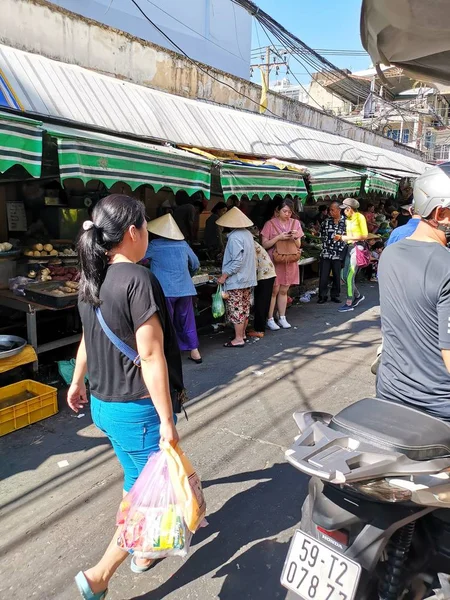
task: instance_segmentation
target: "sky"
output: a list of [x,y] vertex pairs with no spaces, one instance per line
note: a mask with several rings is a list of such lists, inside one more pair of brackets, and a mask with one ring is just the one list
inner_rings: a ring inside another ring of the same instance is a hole
[[[363,50],[361,43],[359,29],[360,12],[362,0],[254,0],[259,7],[312,48],[340,49],[351,50]],[[342,68],[347,68],[353,71],[367,69],[370,65],[372,59],[368,56],[327,56],[328,60]],[[258,27],[259,40],[257,33],[255,18],[252,33],[252,48],[268,45],[268,40],[263,31]],[[292,71],[297,74],[298,79],[303,83],[309,82],[310,78],[300,64],[292,61]]]

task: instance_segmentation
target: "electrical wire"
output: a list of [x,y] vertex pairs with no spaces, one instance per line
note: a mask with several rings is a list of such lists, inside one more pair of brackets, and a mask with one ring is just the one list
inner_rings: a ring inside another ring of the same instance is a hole
[[[403,108],[401,103],[395,103],[383,98],[382,101],[393,108],[389,111],[379,116],[372,120],[368,127],[363,126],[363,128],[367,129],[369,128],[373,130],[374,125],[379,121],[386,119],[393,113],[397,112],[405,123],[405,119],[404,115],[411,117],[411,114],[423,115],[423,112],[409,108]],[[321,110],[324,110],[320,104],[308,91],[291,70],[289,72],[311,100],[320,107]],[[272,39],[264,25],[260,23],[260,27],[264,32],[268,40],[273,52],[278,58],[283,59],[277,51]],[[293,55],[294,59],[305,68],[311,79],[314,79],[312,74],[307,68],[298,55]],[[342,100],[342,97],[335,94],[328,88],[315,79],[315,81],[329,93],[340,100]],[[422,135],[416,137],[416,139],[412,138],[407,142],[410,144],[422,139]],[[433,107],[430,107],[435,116],[440,119],[439,115],[434,111]],[[341,132],[342,133],[351,129],[351,126]],[[403,104],[408,104],[411,100],[406,100]],[[341,117],[341,119],[347,123],[349,122]],[[353,124],[353,127],[359,125]],[[280,51],[283,55],[283,50]]]
[[234,3],[232,3],[233,14],[234,18],[235,30],[235,37],[238,49],[240,55],[242,60],[246,61],[245,57],[242,54],[242,52],[240,46],[238,32],[238,27],[237,23],[236,10]]
[[[144,17],[163,37],[169,41],[172,46],[178,50],[181,54],[201,71],[222,85],[231,89],[236,93],[249,100],[256,105],[260,107],[260,102],[238,90],[233,86],[221,80],[214,76],[197,61],[193,59],[177,44],[157,25],[151,20],[136,0],[130,0]],[[267,108],[265,111],[276,117],[281,119],[283,118]]]
[[[150,0],[145,1],[150,4],[166,15],[173,19],[176,22],[184,26],[184,27],[197,35],[233,56],[239,59],[244,59],[243,55],[239,56],[228,49],[215,42],[215,41],[205,36],[171,14]],[[240,52],[239,44],[238,47]]]
[[[319,53],[324,56],[326,55],[343,56],[355,57],[364,56],[369,56],[365,51],[349,50],[325,49],[314,49],[315,52]],[[252,55],[258,54],[263,48],[260,46],[252,49]],[[281,47],[277,48],[281,50]]]
[[341,79],[334,85],[346,92],[361,97],[366,98],[368,94],[367,86],[364,86],[350,78],[348,74],[343,70],[339,68],[308,46],[296,36],[291,33],[266,13],[250,0],[230,0],[248,11],[258,21],[260,25],[265,25],[266,27],[282,45],[288,51],[301,57],[312,69],[326,73],[335,78],[340,77]]
[[[289,68],[289,73],[303,90],[306,94],[319,108],[324,113],[324,108],[310,93],[304,86],[293,72]],[[264,25],[260,24],[261,28],[265,34],[269,42],[270,46],[273,46],[273,41],[270,36]],[[342,97],[336,94],[332,94],[334,93],[319,82],[316,82],[323,87],[329,93],[334,97],[341,101],[342,101]],[[303,64],[298,57],[293,57],[306,69],[306,73],[313,79],[312,75],[306,68]],[[283,58],[275,51],[274,52],[279,58]]]

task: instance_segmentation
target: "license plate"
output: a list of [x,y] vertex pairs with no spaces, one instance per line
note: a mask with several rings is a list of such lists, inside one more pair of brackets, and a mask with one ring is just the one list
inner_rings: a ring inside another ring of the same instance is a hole
[[288,555],[286,559],[281,578],[281,584],[305,600],[354,600],[361,571],[361,565],[332,550],[322,543],[301,531],[296,531],[292,540]]

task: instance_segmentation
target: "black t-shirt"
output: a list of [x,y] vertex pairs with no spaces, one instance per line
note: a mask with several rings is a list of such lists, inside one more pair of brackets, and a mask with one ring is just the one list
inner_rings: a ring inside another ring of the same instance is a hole
[[441,349],[450,349],[450,251],[437,243],[430,243],[407,239],[403,239],[387,247],[380,258],[378,272],[383,342],[382,356],[377,378],[377,395],[384,399],[405,403],[440,418],[450,419],[450,375],[443,361]]
[[[136,330],[157,312],[160,319],[164,334],[164,350],[168,366],[170,383],[173,390],[183,390],[181,358],[175,334],[160,284],[147,268],[131,263],[117,263],[109,266],[100,293],[102,315],[109,328],[126,344],[137,350],[135,336]],[[136,366],[111,343],[103,331],[97,319],[94,307],[86,303],[79,301],[79,308],[84,332],[87,356],[90,389],[93,396],[104,401],[130,401],[148,397],[149,393],[143,380],[140,368]]]

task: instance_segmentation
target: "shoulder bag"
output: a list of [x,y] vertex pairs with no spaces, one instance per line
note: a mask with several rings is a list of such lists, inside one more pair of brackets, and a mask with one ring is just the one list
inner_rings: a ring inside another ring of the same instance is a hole
[[[99,307],[97,307],[94,312],[103,331],[111,343],[139,369],[141,366],[141,360],[139,354],[132,348],[120,339],[109,327],[106,323]],[[187,394],[185,389],[181,390],[175,390],[171,385],[170,387],[172,405],[174,413],[179,414],[183,410],[187,418],[187,415],[183,405],[187,400]]]
[[354,246],[356,255],[356,263],[359,268],[364,268],[369,265],[371,261],[371,257],[370,252],[366,243],[364,242],[356,242]]
[[[300,260],[301,254],[301,249],[295,244],[294,240],[280,240],[276,242],[272,257],[274,263],[280,264],[287,264],[297,262]],[[275,225],[275,230],[278,231],[277,227]],[[278,233],[282,233],[281,231]]]

